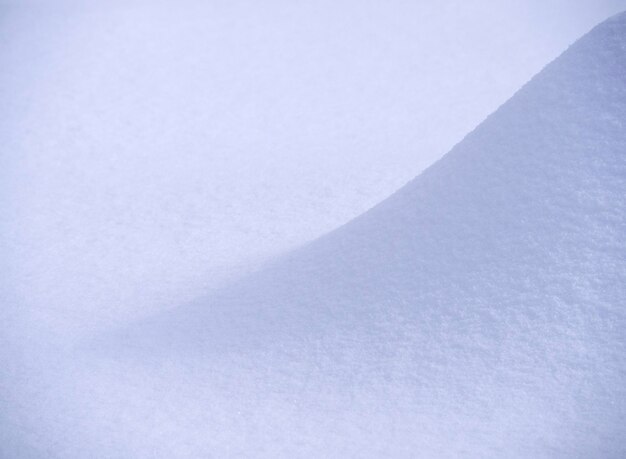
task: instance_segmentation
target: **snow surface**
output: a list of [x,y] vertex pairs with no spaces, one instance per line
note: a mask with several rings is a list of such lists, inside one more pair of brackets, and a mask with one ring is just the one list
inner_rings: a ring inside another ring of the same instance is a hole
[[626,183],[626,12],[602,23],[554,61],[444,157],[388,199],[345,226],[264,266],[253,274],[192,303],[94,339],[73,350],[47,346],[45,340],[21,342],[2,336],[11,345],[22,344],[23,360],[4,354],[2,451],[6,457],[417,457],[626,457]]
[[624,0],[577,0],[573,9],[570,0],[457,0],[406,2],[322,1],[308,2],[266,1],[174,1],[6,0],[0,3],[0,75],[2,167],[3,243],[9,247],[8,285],[29,328],[35,324],[59,340],[117,325],[191,299],[257,265],[263,259],[302,244],[338,227],[389,196],[447,151],[564,48],[598,22],[626,5]]

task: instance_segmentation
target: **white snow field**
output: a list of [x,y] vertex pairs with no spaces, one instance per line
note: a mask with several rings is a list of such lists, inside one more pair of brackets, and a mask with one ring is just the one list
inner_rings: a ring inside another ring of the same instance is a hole
[[196,301],[94,339],[87,339],[77,349],[24,349],[40,361],[12,368],[24,384],[11,388],[4,419],[3,457],[123,458],[285,457],[626,458],[626,12],[601,23],[550,64],[445,156],[388,199],[341,228],[262,267],[258,271]]
[[1,173],[4,224],[3,243],[10,247],[10,285],[25,321],[55,332],[59,340],[126,322],[193,298],[256,265],[262,259],[300,245],[338,227],[389,196],[453,146],[569,44],[601,20],[626,7],[625,0],[562,0],[312,1],[244,1],[0,0]]

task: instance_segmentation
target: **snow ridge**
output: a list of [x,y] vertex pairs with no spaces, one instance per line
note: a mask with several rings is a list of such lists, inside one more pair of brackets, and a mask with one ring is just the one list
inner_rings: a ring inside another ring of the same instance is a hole
[[554,61],[442,159],[401,190],[359,218],[216,295],[133,328],[117,337],[119,346],[139,350],[138,355],[184,363],[189,368],[212,370],[228,381],[247,381],[234,390],[239,408],[262,403],[257,392],[284,394],[279,406],[289,412],[288,423],[270,421],[246,438],[247,444],[265,445],[270,432],[286,428],[289,435],[277,449],[284,453],[300,442],[312,453],[387,454],[402,456],[419,450],[424,457],[496,457],[619,457],[626,454],[626,315],[626,128],[626,16],[624,12],[599,25]]

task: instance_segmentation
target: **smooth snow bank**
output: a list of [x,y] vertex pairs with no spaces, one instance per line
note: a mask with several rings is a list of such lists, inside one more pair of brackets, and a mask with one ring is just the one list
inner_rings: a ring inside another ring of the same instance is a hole
[[77,458],[327,457],[618,457],[626,456],[626,359],[624,307],[626,303],[626,129],[626,14],[603,23],[549,66],[440,161],[382,204],[340,229],[208,298],[87,344],[89,350],[70,352],[6,327],[1,337],[16,354],[2,354],[0,425],[0,456]]
[[0,6],[0,93],[2,116],[0,123],[0,184],[2,243],[8,245],[6,282],[28,330],[34,324],[63,340],[118,325],[191,298],[248,270],[263,258],[295,247],[338,227],[390,195],[447,151],[566,46],[600,20],[626,6],[625,0],[577,0],[575,9],[569,0],[366,2],[320,0],[313,2],[268,1],[4,0]]
[[[195,455],[236,453],[262,455],[473,457],[623,457],[626,453],[626,133],[626,14],[620,14],[595,28],[531,81],[445,157],[389,199],[351,223],[214,296],[119,334],[115,348],[133,356],[125,365],[137,365],[162,377],[149,387],[172,403],[200,403],[191,416],[177,404],[161,433],[192,442]],[[157,403],[150,428],[155,429],[166,408]]]

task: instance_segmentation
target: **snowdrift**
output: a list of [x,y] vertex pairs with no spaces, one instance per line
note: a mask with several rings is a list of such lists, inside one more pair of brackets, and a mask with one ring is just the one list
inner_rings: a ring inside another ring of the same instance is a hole
[[[553,62],[442,159],[388,199],[345,226],[281,258],[226,289],[72,350],[72,338],[60,346],[33,320],[18,328],[17,308],[5,307],[0,400],[0,456],[14,458],[397,457],[626,457],[626,135],[626,13],[602,23]],[[98,309],[95,295],[78,295],[90,310]],[[54,315],[55,309],[43,301],[35,306]],[[1,290],[6,305],[21,304]],[[62,274],[79,290],[81,279]],[[86,325],[84,337],[96,332]]]
[[[598,26],[555,60],[449,153],[400,191],[352,222],[212,296],[117,334],[114,348],[137,362],[175,362],[208,387],[228,387],[221,402],[227,409],[198,430],[216,442],[206,450],[257,451],[261,454],[378,455],[433,457],[621,457],[626,455],[626,106],[626,14],[618,15]],[[233,421],[241,411],[250,414],[245,420]]]

